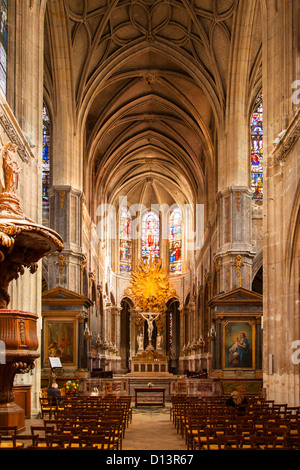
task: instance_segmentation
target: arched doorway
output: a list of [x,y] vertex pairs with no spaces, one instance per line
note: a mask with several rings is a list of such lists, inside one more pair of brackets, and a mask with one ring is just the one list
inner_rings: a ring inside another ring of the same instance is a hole
[[260,294],[263,294],[263,267],[261,266],[253,279],[252,284],[252,290]]

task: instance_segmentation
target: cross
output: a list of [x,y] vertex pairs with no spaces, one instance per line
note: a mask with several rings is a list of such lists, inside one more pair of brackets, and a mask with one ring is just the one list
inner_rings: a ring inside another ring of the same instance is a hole
[[243,278],[241,274],[241,267],[245,265],[244,264],[242,261],[243,259],[241,255],[238,255],[235,259],[235,263],[233,263],[233,266],[236,266],[236,277],[240,282],[240,287],[242,286],[242,282]]
[[63,275],[64,267],[67,266],[68,263],[65,262],[65,256],[61,255],[58,256],[59,261],[55,264],[59,266],[59,276],[57,276],[58,282],[58,286],[61,286],[61,280],[63,277]]

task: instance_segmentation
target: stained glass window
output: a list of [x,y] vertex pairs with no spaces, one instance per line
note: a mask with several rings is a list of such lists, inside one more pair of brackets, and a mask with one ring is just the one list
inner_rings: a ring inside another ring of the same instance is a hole
[[120,214],[120,228],[119,232],[120,252],[120,273],[130,273],[131,269],[132,251],[131,223],[132,219],[130,213],[124,208],[122,208]]
[[42,166],[42,204],[43,208],[44,218],[47,218],[47,214],[49,210],[49,197],[48,192],[50,184],[50,122],[46,107],[43,107],[43,143]]
[[8,8],[7,4],[7,0],[0,0],[0,87],[2,92],[6,95],[6,82],[7,60],[7,12]]
[[263,96],[261,92],[256,101],[255,105],[255,109],[251,119],[251,187],[253,193],[252,197],[256,199],[262,199],[263,195]]
[[154,211],[150,211],[145,213],[142,219],[142,257],[148,257],[159,258],[159,217]]
[[169,265],[170,273],[181,273],[182,269],[182,218],[180,209],[176,209],[170,214],[169,221]]

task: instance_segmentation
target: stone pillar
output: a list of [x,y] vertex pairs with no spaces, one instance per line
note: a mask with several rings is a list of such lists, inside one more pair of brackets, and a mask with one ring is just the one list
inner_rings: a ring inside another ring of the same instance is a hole
[[252,244],[252,202],[251,191],[246,187],[232,187],[220,192],[217,197],[218,209],[218,249],[215,255],[215,261],[218,265],[219,273],[219,286],[220,292],[227,291],[240,287],[251,289],[252,277],[252,262],[255,255],[255,250]]
[[78,368],[79,370],[83,370],[87,369],[87,342],[84,337],[85,321],[86,315],[84,314],[79,314],[78,317]]
[[[263,78],[264,122],[264,194],[263,198],[264,228],[263,251],[264,270],[263,291],[263,381],[267,398],[276,402],[287,403],[291,406],[300,406],[299,369],[299,354],[295,345],[299,340],[300,323],[299,308],[299,220],[300,194],[299,185],[300,163],[299,155],[300,149],[299,72],[299,2],[287,0],[279,2],[267,2],[262,10],[263,32]],[[269,360],[273,362],[269,368]]]
[[[38,0],[29,1],[10,1],[8,7],[9,34],[8,35],[7,90],[5,110],[9,115],[8,121],[5,114],[1,113],[1,124],[6,128],[8,135],[4,142],[10,140],[18,145],[20,155],[23,161],[21,178],[19,186],[22,208],[26,216],[38,223],[42,223],[42,183],[41,176],[42,154],[42,127],[43,105],[43,78],[44,52],[43,48],[44,34],[44,13],[45,3]],[[40,344],[41,282],[41,264],[35,276],[26,275],[15,283],[11,291],[11,308],[33,312],[39,316],[38,323],[38,335]],[[33,417],[39,412],[40,380],[40,367],[36,367],[32,374],[22,375],[22,379],[32,384],[31,403],[31,409]],[[17,375],[14,383],[21,382],[21,376]],[[39,365],[40,358],[36,361]]]

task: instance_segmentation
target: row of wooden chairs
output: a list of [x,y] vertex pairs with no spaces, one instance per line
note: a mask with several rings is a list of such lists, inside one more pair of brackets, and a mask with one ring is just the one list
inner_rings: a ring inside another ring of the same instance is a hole
[[41,415],[42,419],[55,417],[65,411],[91,411],[103,409],[110,407],[113,403],[127,408],[129,421],[133,420],[132,419],[131,396],[102,397],[70,397],[66,396],[59,399],[56,397],[40,397]]
[[[177,396],[172,398],[172,402],[170,410],[170,418],[179,433],[185,438],[188,449],[215,449],[228,448],[259,449],[263,448],[282,449],[300,449],[300,426],[299,407],[289,407],[285,404],[276,404],[270,401],[249,397],[247,406],[243,409],[236,410],[226,406],[226,397],[222,396],[210,397],[191,397]],[[228,443],[224,444],[227,439]]]
[[[107,397],[63,397],[61,400],[48,403],[48,410],[44,410],[42,414],[45,429],[40,445],[50,447],[69,448],[70,446],[79,448],[92,446],[103,449],[114,449],[118,450],[122,449],[122,441],[125,436],[125,431],[132,419],[131,397],[127,396],[111,396]],[[54,426],[54,432],[48,431]],[[59,439],[64,435],[66,439]],[[104,439],[101,441],[101,435]],[[97,445],[97,439],[100,440]],[[38,432],[42,431],[37,429]]]
[[89,449],[121,450],[126,429],[132,420],[131,396],[111,397],[63,397],[60,401],[41,397],[43,425],[39,426],[31,426],[31,434],[17,434],[17,427],[0,429],[0,448],[9,449]]

